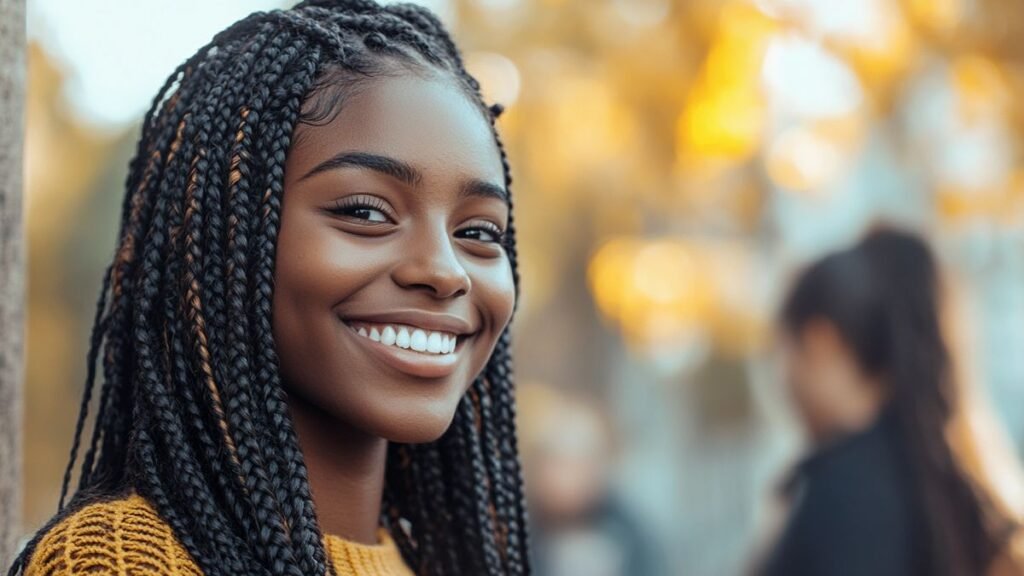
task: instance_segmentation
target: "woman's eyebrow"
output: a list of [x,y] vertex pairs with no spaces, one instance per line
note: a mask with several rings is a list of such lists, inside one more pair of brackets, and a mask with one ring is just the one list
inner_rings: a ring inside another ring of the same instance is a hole
[[319,164],[300,178],[300,181],[322,172],[347,167],[360,167],[376,171],[394,178],[412,186],[418,184],[423,176],[412,166],[400,160],[386,156],[362,152],[342,152]]
[[[376,171],[394,178],[411,186],[417,185],[422,179],[421,173],[408,163],[388,156],[363,152],[342,152],[322,162],[301,177],[300,181],[322,172],[347,167],[360,167]],[[473,179],[466,183],[461,192],[462,197],[491,197],[507,202],[509,198],[507,190],[502,186],[479,179]]]
[[463,197],[475,197],[496,198],[507,203],[510,199],[507,191],[504,187],[482,180],[474,179],[466,183],[459,194]]

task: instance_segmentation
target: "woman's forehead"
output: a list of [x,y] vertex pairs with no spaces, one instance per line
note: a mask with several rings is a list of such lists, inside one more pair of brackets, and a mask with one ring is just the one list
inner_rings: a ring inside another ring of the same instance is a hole
[[477,103],[473,102],[456,83],[445,77],[407,74],[402,76],[377,78],[367,83],[347,97],[338,99],[342,103],[339,112],[330,115],[328,123],[302,123],[296,127],[295,143],[289,154],[287,171],[293,174],[304,174],[322,162],[342,152],[360,151],[374,153],[396,158],[415,166],[427,173],[438,170],[448,170],[483,180],[501,183],[504,177],[503,167],[490,125]]

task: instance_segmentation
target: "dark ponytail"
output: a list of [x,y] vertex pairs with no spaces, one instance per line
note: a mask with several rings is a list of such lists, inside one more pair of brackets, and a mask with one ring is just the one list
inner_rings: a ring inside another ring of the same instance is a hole
[[799,278],[783,308],[782,321],[787,328],[795,332],[814,319],[825,319],[834,325],[865,371],[880,377],[888,386],[890,407],[900,424],[905,451],[911,460],[917,497],[925,515],[926,574],[938,576],[976,576],[984,574],[1002,547],[1009,527],[1009,519],[999,518],[995,507],[961,467],[945,435],[958,406],[949,352],[940,327],[940,284],[935,259],[925,242],[910,233],[885,229],[872,232],[853,248],[830,255],[809,268]]

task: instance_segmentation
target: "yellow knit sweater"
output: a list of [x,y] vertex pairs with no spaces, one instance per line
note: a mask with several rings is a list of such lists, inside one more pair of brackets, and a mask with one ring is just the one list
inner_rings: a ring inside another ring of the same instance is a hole
[[[201,576],[202,572],[173,534],[172,529],[142,496],[131,495],[122,499],[89,505],[62,520],[41,539],[26,569],[25,576],[57,576],[87,574],[126,576],[146,575],[163,576]],[[404,563],[394,542],[382,528],[380,534],[381,543],[376,545],[359,544],[331,535],[324,536],[326,550],[339,576],[410,576],[414,575]]]

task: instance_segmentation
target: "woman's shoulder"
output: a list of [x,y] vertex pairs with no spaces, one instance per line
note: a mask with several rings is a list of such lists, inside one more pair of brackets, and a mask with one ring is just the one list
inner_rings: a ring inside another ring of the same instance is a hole
[[116,498],[88,504],[66,516],[49,529],[39,541],[25,570],[25,576],[54,576],[90,574],[126,576],[130,574],[177,575],[202,575],[200,571],[184,548],[175,537],[171,528],[145,498],[133,493]]

